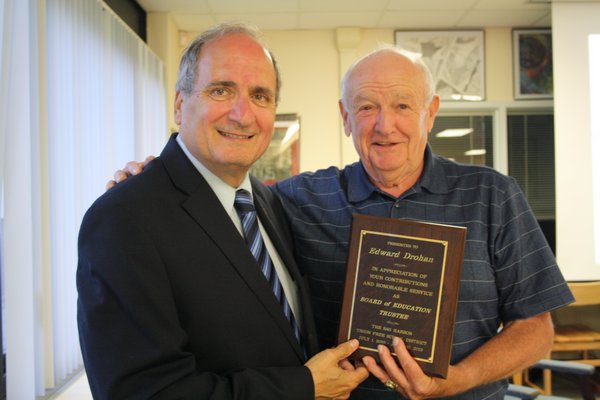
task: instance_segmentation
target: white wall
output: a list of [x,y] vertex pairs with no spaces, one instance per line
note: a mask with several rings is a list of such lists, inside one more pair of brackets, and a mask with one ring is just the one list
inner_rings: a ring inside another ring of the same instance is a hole
[[600,231],[594,228],[594,220],[599,217],[600,208],[592,206],[594,201],[599,202],[600,197],[593,192],[593,162],[600,157],[597,146],[594,151],[591,129],[591,121],[592,113],[598,114],[600,110],[590,110],[590,74],[588,50],[589,34],[600,33],[600,3],[565,3],[553,2],[552,7],[554,70],[556,182],[557,252],[558,263],[568,280],[600,280],[600,260],[595,260],[595,250],[599,245]]

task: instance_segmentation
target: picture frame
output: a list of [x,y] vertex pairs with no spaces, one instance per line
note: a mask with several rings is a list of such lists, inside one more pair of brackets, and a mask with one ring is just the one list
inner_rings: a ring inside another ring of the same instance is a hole
[[513,70],[514,92],[515,99],[549,99],[553,98],[553,77],[552,54],[552,38],[551,29],[513,29],[512,33],[513,39]]
[[299,115],[294,113],[276,114],[272,138],[268,147],[260,158],[255,162],[251,168],[251,173],[267,185],[273,184],[279,181],[299,173],[300,153],[300,129],[301,121]]
[[419,54],[431,71],[436,85],[436,92],[442,101],[483,101],[485,97],[485,81],[484,30],[414,31],[395,30],[395,45],[407,51]]

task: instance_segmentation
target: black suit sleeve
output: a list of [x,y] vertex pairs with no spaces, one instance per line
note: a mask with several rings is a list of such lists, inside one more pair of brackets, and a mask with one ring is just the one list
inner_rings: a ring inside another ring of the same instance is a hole
[[100,201],[88,211],[82,224],[79,239],[79,260],[77,273],[78,301],[78,319],[81,347],[90,386],[95,399],[173,399],[248,400],[283,399],[304,400],[314,398],[312,378],[308,369],[302,365],[280,367],[246,368],[240,367],[225,371],[198,370],[195,356],[189,348],[189,339],[181,323],[172,286],[153,233],[147,231],[122,208]]

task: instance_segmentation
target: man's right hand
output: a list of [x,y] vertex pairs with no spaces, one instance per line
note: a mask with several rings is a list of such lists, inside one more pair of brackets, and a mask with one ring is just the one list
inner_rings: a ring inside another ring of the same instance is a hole
[[129,177],[137,174],[141,172],[147,164],[155,158],[155,157],[151,155],[147,156],[144,162],[139,162],[133,161],[127,162],[124,168],[116,171],[113,176],[113,180],[109,180],[106,184],[105,189],[108,190],[110,189],[118,183],[123,181]]
[[363,366],[354,367],[346,358],[358,348],[359,342],[355,339],[341,344],[334,348],[325,350],[317,354],[306,362],[305,366],[309,368],[312,375],[315,388],[315,400],[329,400],[331,399],[340,400],[347,399],[352,391],[363,381],[369,376],[367,369]]

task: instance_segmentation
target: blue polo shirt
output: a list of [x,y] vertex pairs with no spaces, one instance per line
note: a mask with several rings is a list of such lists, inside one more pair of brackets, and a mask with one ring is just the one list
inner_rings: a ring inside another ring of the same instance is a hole
[[[572,302],[573,298],[534,215],[516,181],[488,167],[459,164],[434,154],[427,145],[423,172],[417,183],[397,199],[381,191],[371,183],[362,164],[358,162],[341,169],[332,167],[311,173],[304,173],[277,183],[272,188],[283,202],[294,236],[296,257],[301,269],[308,277],[321,348],[335,346],[342,298],[351,223],[353,213],[432,222],[467,227],[467,237],[463,262],[451,361],[454,365],[496,335],[501,324],[534,316],[560,307]],[[507,386],[507,380],[473,389],[453,399],[502,399]],[[353,392],[352,399],[401,399],[401,395],[387,392],[380,383],[371,381]]]

